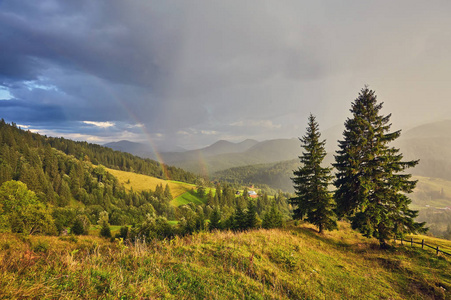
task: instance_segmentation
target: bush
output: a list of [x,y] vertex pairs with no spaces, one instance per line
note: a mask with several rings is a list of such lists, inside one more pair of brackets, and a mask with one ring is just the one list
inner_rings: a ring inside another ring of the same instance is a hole
[[111,238],[112,236],[111,237],[111,232],[109,224],[105,221],[102,224],[102,226],[100,232],[100,236],[102,237]]
[[43,241],[39,240],[36,242],[38,243],[33,246],[33,251],[37,252],[41,252],[44,253],[48,252],[50,246],[48,241]]
[[90,223],[88,218],[86,216],[82,215],[76,218],[72,227],[71,228],[71,232],[76,235],[87,235]]
[[120,228],[120,232],[115,235],[115,238],[122,238],[124,240],[128,239],[129,235],[129,228],[126,226],[124,226]]

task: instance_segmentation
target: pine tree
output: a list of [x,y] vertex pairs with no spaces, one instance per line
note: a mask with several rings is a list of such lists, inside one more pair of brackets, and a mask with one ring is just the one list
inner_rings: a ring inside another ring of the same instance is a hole
[[257,215],[256,207],[255,202],[252,198],[248,203],[246,213],[246,228],[251,229],[257,227],[258,222]]
[[293,180],[296,197],[290,198],[290,203],[295,207],[294,211],[294,219],[301,219],[306,215],[306,221],[317,226],[321,234],[323,229],[330,230],[336,229],[337,226],[333,209],[334,205],[331,194],[328,190],[329,183],[333,177],[330,174],[331,168],[320,166],[326,155],[325,146],[325,140],[320,141],[320,137],[319,126],[314,116],[310,114],[306,135],[301,138],[302,146],[306,151],[299,157],[302,166],[295,170]]
[[220,220],[221,222],[221,214],[220,209],[216,206],[215,206],[212,212],[210,219],[210,223],[209,227],[210,231],[212,231],[216,229],[220,229],[221,227]]
[[243,230],[245,229],[247,224],[247,220],[246,215],[244,211],[240,205],[237,205],[235,210],[233,224],[233,228],[236,230]]
[[387,144],[400,136],[400,131],[389,133],[391,125],[389,121],[391,114],[384,116],[379,113],[384,103],[377,103],[375,92],[366,87],[361,90],[358,98],[352,104],[352,118],[348,118],[345,123],[344,139],[340,141],[334,166],[337,170],[336,179],[334,183],[337,189],[335,195],[338,217],[349,217],[353,228],[359,230],[365,237],[374,237],[378,239],[382,247],[386,246],[385,241],[394,236],[401,236],[406,233],[425,232],[424,223],[418,223],[413,220],[419,213],[408,208],[411,201],[406,194],[411,193],[416,185],[416,181],[410,179],[412,175],[404,173],[407,168],[414,167],[419,161],[402,161],[403,156],[397,148],[391,147]]
[[275,228],[281,227],[283,224],[283,219],[282,215],[278,209],[277,210],[276,204],[274,201],[271,206],[271,209],[265,213],[262,222],[262,227],[266,229]]
[[169,201],[173,200],[173,197],[170,190],[169,184],[166,184],[164,192],[164,196],[167,201],[169,202]]

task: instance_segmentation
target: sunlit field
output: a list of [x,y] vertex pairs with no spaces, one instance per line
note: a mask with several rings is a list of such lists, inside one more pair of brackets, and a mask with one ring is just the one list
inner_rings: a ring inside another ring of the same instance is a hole
[[93,236],[65,237],[22,236],[9,234],[0,235],[0,298],[78,299],[82,298],[147,299],[161,298],[172,299],[391,299],[449,299],[451,290],[450,259],[419,249],[399,245],[389,250],[380,250],[377,241],[363,238],[344,223],[340,223],[340,230],[319,235],[310,226],[304,225],[282,229],[264,230],[255,230],[239,233],[229,231],[208,233],[203,232],[169,241],[138,241],[129,245],[117,240],[113,242]]
[[124,186],[128,190],[132,189],[135,191],[151,190],[154,191],[157,185],[163,184],[163,189],[168,183],[173,197],[174,199],[196,187],[191,184],[175,181],[168,181],[154,177],[135,173],[117,170],[106,168],[106,170],[117,178]]

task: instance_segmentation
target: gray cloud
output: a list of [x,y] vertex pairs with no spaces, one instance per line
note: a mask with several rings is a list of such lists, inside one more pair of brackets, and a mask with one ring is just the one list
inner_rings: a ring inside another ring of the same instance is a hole
[[[65,1],[47,0],[41,1],[7,0],[0,3],[0,85],[11,93],[15,99],[0,102],[0,117],[52,133],[96,137],[101,141],[116,140],[125,137],[136,140],[149,138],[164,144],[172,143],[192,147],[202,146],[221,138],[236,140],[249,137],[259,139],[302,136],[309,112],[316,114],[323,129],[344,122],[351,103],[365,83],[374,89],[400,126],[447,117],[450,112],[448,95],[451,91],[449,81],[451,37],[449,12],[451,7],[450,1],[380,1],[371,3],[358,1],[344,3],[333,1],[302,2],[246,1],[188,1]],[[103,128],[82,122],[113,122],[115,126]]]

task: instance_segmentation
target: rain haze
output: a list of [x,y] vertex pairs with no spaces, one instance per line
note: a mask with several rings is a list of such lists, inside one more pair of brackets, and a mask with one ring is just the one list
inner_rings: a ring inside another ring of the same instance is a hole
[[365,84],[375,91],[379,101],[385,102],[383,113],[391,113],[395,129],[402,129],[428,122],[449,119],[451,114],[451,17],[451,1],[282,1],[50,1],[4,0],[0,5],[0,118],[39,133],[102,144],[120,140],[148,142],[158,147],[179,146],[187,149],[200,148],[221,139],[236,142],[249,138],[258,140],[299,137],[304,134],[308,115],[313,112],[323,130],[342,124],[348,116],[351,103]]

